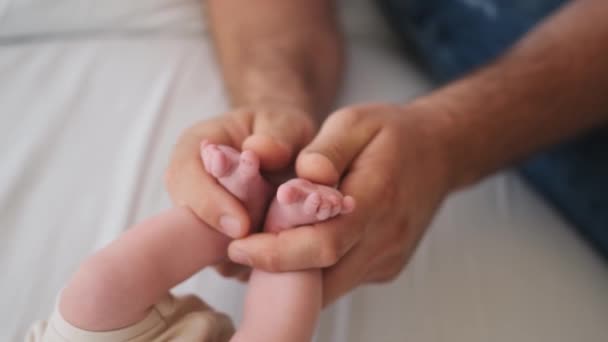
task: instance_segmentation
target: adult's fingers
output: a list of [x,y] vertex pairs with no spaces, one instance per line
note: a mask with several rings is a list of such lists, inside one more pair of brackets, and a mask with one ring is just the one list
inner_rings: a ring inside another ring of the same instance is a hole
[[229,245],[228,254],[232,261],[270,272],[278,272],[327,267],[336,263],[360,238],[360,231],[355,230],[349,231],[355,225],[357,220],[356,215],[347,214],[313,226],[300,227],[296,229],[282,231],[278,234],[268,233],[255,234],[246,238],[234,241]]
[[[361,161],[355,161],[352,167],[343,179],[340,188],[344,195],[352,196],[355,200],[357,208],[352,212],[315,225],[282,231],[278,234],[259,234],[239,240],[233,241],[229,246],[229,257],[235,262],[272,272],[297,270],[311,268],[327,267],[333,265],[361,239],[367,228],[367,223],[374,214],[376,207],[378,189],[388,189],[394,180],[379,177],[375,156],[381,157],[380,151],[384,134],[374,134],[364,146],[359,147],[362,151],[356,155]],[[389,190],[379,192],[389,194]]]
[[339,261],[334,265],[324,270],[323,293],[323,305],[326,306],[332,303],[341,296],[354,288],[363,282],[367,271],[366,267],[370,260],[365,253],[369,253],[368,246],[365,242],[378,238],[375,234],[382,233],[371,228],[375,226],[370,226],[368,222],[377,222],[373,211],[377,210],[378,200],[374,193],[374,187],[379,186],[377,179],[367,168],[356,168],[347,174],[341,185],[341,190],[346,193],[353,194],[357,199],[357,206],[353,214],[356,214],[356,221],[351,227],[351,231],[358,232],[359,237],[357,241]]
[[382,125],[364,106],[341,109],[332,114],[323,125],[321,130],[311,143],[300,153],[296,161],[296,171],[299,177],[305,178],[318,183],[333,185],[337,183],[348,166],[373,138]]
[[342,180],[340,189],[343,193],[351,195],[357,199],[357,206],[354,213],[358,214],[356,230],[360,231],[361,237],[358,241],[336,264],[324,271],[324,305],[328,305],[343,295],[367,280],[370,265],[378,255],[379,241],[395,238],[391,236],[386,236],[380,228],[385,223],[383,219],[387,204],[396,206],[389,210],[398,210],[403,203],[393,202],[395,196],[393,192],[396,180],[387,170],[392,169],[390,155],[395,152],[389,143],[390,135],[385,131],[380,131],[369,141],[364,149],[357,155],[357,159]]
[[263,170],[272,171],[282,169],[290,164],[295,153],[304,146],[311,140],[314,133],[314,124],[309,114],[291,109],[285,109],[278,108],[269,110],[257,110],[251,127],[252,133],[243,143],[242,150],[253,150],[259,156]]
[[230,136],[223,132],[218,125],[212,122],[206,127],[194,127],[184,132],[174,150],[171,161],[166,173],[166,186],[175,205],[189,207],[202,220],[216,229],[234,238],[245,236],[250,228],[250,219],[243,205],[220,185],[205,170],[200,155],[200,143],[203,138],[215,143],[232,145]]

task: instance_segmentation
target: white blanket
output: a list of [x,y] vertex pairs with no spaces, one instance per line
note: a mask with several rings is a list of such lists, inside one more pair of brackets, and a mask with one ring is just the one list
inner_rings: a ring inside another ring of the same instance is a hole
[[[0,341],[21,341],[28,324],[49,314],[58,291],[83,257],[117,236],[127,225],[169,206],[161,178],[172,147],[180,131],[197,120],[209,118],[227,109],[225,95],[196,1],[165,0],[105,1],[64,0],[53,3],[41,0],[0,1],[0,232]],[[608,268],[562,220],[527,189],[515,174],[504,172],[469,190],[450,197],[404,273],[391,285],[360,288],[326,311],[321,321],[317,341],[355,342],[362,341],[603,341],[608,335]],[[388,38],[370,8],[359,2],[346,7],[350,60],[342,104],[372,100],[403,101],[429,89],[424,78],[386,43]],[[194,291],[239,321],[244,287],[206,270],[179,287],[178,291]]]

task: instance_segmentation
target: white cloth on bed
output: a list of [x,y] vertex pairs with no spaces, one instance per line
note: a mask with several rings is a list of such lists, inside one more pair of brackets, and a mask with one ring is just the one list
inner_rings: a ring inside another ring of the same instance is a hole
[[[83,257],[114,238],[129,224],[169,206],[161,176],[179,132],[197,120],[209,118],[227,109],[224,91],[207,35],[198,21],[201,13],[198,2],[173,0],[91,1],[0,0],[0,237],[0,341],[21,341],[29,324],[50,314],[55,295]],[[509,171],[491,178],[472,189],[452,196],[445,204],[405,272],[392,285],[364,287],[350,294],[324,313],[318,331],[318,342],[401,341],[602,341],[608,334],[608,268],[578,236]],[[362,2],[345,2],[349,29],[349,66],[341,103],[381,100],[403,101],[430,88],[424,78],[392,48],[374,13]],[[196,292],[214,307],[230,314],[239,322],[243,296],[243,286],[205,270],[178,288],[178,292]]]

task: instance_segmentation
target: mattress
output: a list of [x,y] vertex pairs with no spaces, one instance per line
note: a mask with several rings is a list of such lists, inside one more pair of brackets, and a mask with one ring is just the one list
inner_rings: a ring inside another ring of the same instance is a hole
[[[108,1],[104,3],[85,1],[0,0],[0,209],[0,341],[21,341],[29,323],[49,315],[59,290],[83,257],[112,240],[130,224],[170,206],[161,177],[178,134],[192,123],[219,115],[228,108],[216,61],[213,56],[200,5],[197,1],[166,0]],[[454,194],[446,201],[405,271],[394,283],[361,287],[324,311],[317,332],[317,342],[402,341],[605,341],[608,334],[608,268],[557,214],[532,193],[513,172],[504,171],[467,190]],[[431,89],[429,82],[389,44],[390,37],[371,6],[363,1],[343,2],[342,9],[348,34],[348,70],[340,104],[368,101],[404,101]],[[177,288],[177,292],[195,292],[214,306],[240,321],[244,286],[205,269]]]

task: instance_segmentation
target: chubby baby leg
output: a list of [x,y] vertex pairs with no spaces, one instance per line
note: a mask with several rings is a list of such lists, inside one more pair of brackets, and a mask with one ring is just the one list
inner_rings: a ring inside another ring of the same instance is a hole
[[[188,208],[174,208],[147,219],[129,229],[116,240],[87,259],[68,283],[60,296],[59,309],[65,320],[77,327],[91,331],[101,331],[114,330],[134,324],[144,318],[152,307],[173,287],[208,265],[214,264],[225,258],[229,238],[216,231],[200,220]],[[206,144],[201,151],[204,167],[251,210],[255,208],[260,222],[272,188],[259,176],[257,156],[248,153],[240,154],[234,149]]]
[[322,272],[319,268],[304,271],[277,273],[271,273],[253,269],[250,279],[245,304],[243,321],[230,342],[252,342],[273,341],[310,342],[314,333],[317,321],[322,305]]
[[[309,342],[312,338],[322,303],[322,273],[320,269],[280,273],[270,273],[259,270],[254,270],[250,279],[250,284],[246,299],[244,319],[232,341],[244,342],[269,341]],[[344,196],[336,190],[326,186],[318,185],[302,179],[293,179],[280,186],[276,197],[269,208],[264,230],[277,233],[285,229],[319,222],[353,211],[355,203],[352,197]]]
[[129,229],[117,239],[85,260],[62,292],[59,303],[59,310],[66,321],[79,328],[91,331],[102,331],[113,330],[129,326],[145,318],[151,307],[161,299],[173,287],[208,265],[216,263],[225,257],[226,248],[230,240],[201,221],[187,208],[174,208],[147,219]]

